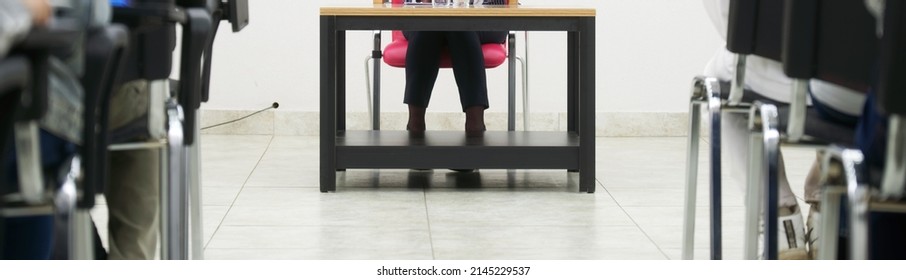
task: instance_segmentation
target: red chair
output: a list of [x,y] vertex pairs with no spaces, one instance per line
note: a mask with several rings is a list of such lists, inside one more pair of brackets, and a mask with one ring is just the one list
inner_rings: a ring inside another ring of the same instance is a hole
[[[367,88],[372,92],[367,94],[369,111],[372,121],[373,130],[380,130],[380,64],[378,60],[382,59],[389,66],[399,68],[406,68],[406,55],[408,48],[408,42],[400,30],[394,30],[391,34],[391,42],[381,52],[381,39],[382,31],[374,31],[374,48],[371,56],[366,59],[366,79],[370,79],[368,71],[368,62],[373,62],[373,75],[374,83]],[[526,74],[527,67],[525,61],[521,58],[516,56],[515,32],[510,31],[506,43],[487,43],[482,45],[486,68],[496,68],[508,61],[508,131],[515,131],[515,61],[520,61],[522,65],[523,99],[523,113],[524,129],[528,131],[529,123],[528,117],[529,107]],[[452,68],[449,52],[443,51],[440,68]],[[402,5],[404,0],[373,0],[374,4],[380,5],[386,2],[396,5]]]

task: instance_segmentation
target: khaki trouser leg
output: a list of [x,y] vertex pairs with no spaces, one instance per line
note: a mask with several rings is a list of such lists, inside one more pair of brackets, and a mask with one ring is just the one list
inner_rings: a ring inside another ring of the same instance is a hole
[[159,235],[159,183],[160,179],[159,172],[159,151],[151,149],[114,152],[110,155],[111,165],[110,186],[106,192],[109,214],[109,259],[154,259],[157,251],[157,242]]

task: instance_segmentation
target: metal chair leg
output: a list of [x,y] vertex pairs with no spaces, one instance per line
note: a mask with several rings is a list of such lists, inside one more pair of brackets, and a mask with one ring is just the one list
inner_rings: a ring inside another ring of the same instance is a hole
[[798,142],[803,138],[805,129],[807,104],[808,80],[802,79],[794,79],[792,83],[792,95],[790,105],[790,113],[787,130],[787,137],[789,142]]
[[777,222],[778,218],[778,203],[779,197],[778,180],[779,148],[780,134],[777,128],[778,120],[778,114],[776,106],[769,104],[764,104],[760,102],[756,102],[751,109],[750,125],[750,129],[754,131],[761,131],[762,139],[761,141],[763,152],[760,157],[753,155],[762,161],[758,163],[765,169],[766,173],[764,208],[764,237],[765,259],[773,260],[778,259],[778,226]]
[[[763,186],[766,169],[765,171],[761,157],[764,152],[761,131],[750,131],[748,167],[745,203],[744,248],[744,254],[743,259],[752,260],[758,259],[758,239],[760,216],[764,199],[764,190]],[[750,121],[755,118],[750,117]]]
[[515,106],[516,68],[516,61],[515,32],[509,32],[508,37],[508,59],[507,57],[508,70],[508,131],[515,131]]
[[[71,216],[71,237],[69,241],[70,259],[79,260],[93,260],[95,256],[94,245],[94,237],[93,226],[88,208],[82,208],[77,206]],[[75,156],[71,161],[70,169],[64,181],[64,188],[70,188],[67,186],[76,186],[78,180],[81,176],[81,159]]]
[[167,168],[168,180],[167,187],[162,190],[161,202],[162,206],[161,225],[163,229],[162,240],[163,258],[170,260],[188,260],[188,229],[187,212],[188,204],[187,177],[185,173],[187,154],[185,150],[184,137],[182,127],[182,109],[177,103],[175,99],[170,99],[167,104],[168,126],[167,160],[168,164]]
[[368,115],[372,121],[372,126],[374,126],[373,107],[372,95],[371,76],[370,64],[372,59],[369,55],[365,60],[365,77],[366,85],[365,83],[366,91],[366,99],[367,105],[366,103]]
[[888,151],[886,156],[884,173],[881,188],[881,199],[894,198],[902,198],[904,194],[903,186],[906,185],[906,121],[900,116],[892,113],[889,117],[889,129],[887,143],[887,147]]
[[[194,144],[188,147],[189,181],[189,215],[188,220],[191,227],[189,232],[191,236],[190,243],[191,247],[190,258],[194,260],[200,260],[204,259],[204,254],[203,215],[201,207],[202,201],[201,170],[201,162],[200,147],[201,140],[199,130],[194,130],[195,138]],[[200,118],[196,118],[196,128],[200,127]]]
[[517,55],[517,60],[522,61],[522,72],[523,102],[523,106],[524,130],[529,131],[531,126],[530,123],[530,102],[528,77],[529,69],[529,64],[528,66],[529,58],[529,32],[524,30],[524,45],[524,58],[518,57]]
[[701,105],[692,100],[690,103],[690,112],[687,157],[686,180],[684,211],[683,242],[682,253],[683,251],[683,259],[690,260],[694,258],[694,239],[697,183],[699,140]]
[[684,212],[683,237],[682,258],[686,260],[690,260],[694,258],[694,238],[697,184],[699,144],[700,140],[701,107],[705,101],[706,92],[710,89],[705,84],[705,78],[696,78],[693,82],[692,96],[690,100],[689,111],[689,128],[687,148],[687,159],[686,178]]
[[528,83],[527,77],[528,69],[526,62],[522,57],[517,56],[516,60],[520,63],[522,72],[522,89],[523,123],[523,131],[530,131],[530,105]]
[[868,227],[869,203],[871,198],[871,192],[867,184],[860,184],[853,179],[853,182],[847,182],[847,193],[849,205],[849,240],[850,244],[849,255],[851,260],[868,260],[868,236],[869,232]]
[[742,101],[744,94],[745,77],[746,71],[747,59],[747,55],[737,54],[735,67],[736,69],[734,78],[731,82],[731,90],[730,94],[728,98],[728,104],[734,106],[739,105]]
[[91,220],[87,209],[77,209],[78,193],[77,181],[81,174],[81,161],[79,157],[74,157],[67,163],[68,171],[62,176],[62,186],[55,196],[54,201],[56,212],[63,224],[67,245],[65,248],[68,259],[75,260],[90,260],[94,259],[93,242],[93,236]]
[[381,66],[380,61],[382,57],[381,46],[382,45],[381,41],[382,31],[375,31],[374,33],[372,58],[373,76],[373,103],[371,104],[372,124],[372,130],[380,130],[380,124],[381,88]]
[[818,258],[822,260],[830,260],[837,259],[838,249],[840,210],[842,196],[846,194],[846,190],[858,185],[857,171],[864,160],[860,151],[833,146],[826,150],[821,160],[821,177],[820,182],[822,192],[820,229],[819,236],[820,249]]
[[708,88],[708,109],[710,116],[710,123],[711,127],[710,136],[711,143],[710,166],[710,215],[711,231],[710,235],[711,245],[711,259],[716,260],[722,259],[722,223],[721,180],[721,125],[722,103],[720,96],[720,90],[718,80],[709,77],[705,84]]
[[53,200],[54,205],[55,225],[53,226],[63,229],[57,231],[57,237],[62,241],[67,243],[65,246],[58,247],[66,252],[59,255],[65,256],[69,259],[76,259],[74,247],[74,214],[76,209],[77,199],[77,188],[74,182],[67,179],[55,194]]

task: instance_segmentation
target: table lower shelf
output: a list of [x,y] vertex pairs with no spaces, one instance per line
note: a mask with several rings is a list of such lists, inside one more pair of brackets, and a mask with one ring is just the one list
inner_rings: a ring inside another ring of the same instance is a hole
[[412,133],[405,131],[342,131],[337,133],[336,156],[336,169],[403,169],[414,168],[437,169],[445,168],[462,169],[562,169],[575,170],[579,168],[579,138],[576,132],[533,132],[489,131],[480,136],[468,136],[462,131],[429,131],[422,133]]

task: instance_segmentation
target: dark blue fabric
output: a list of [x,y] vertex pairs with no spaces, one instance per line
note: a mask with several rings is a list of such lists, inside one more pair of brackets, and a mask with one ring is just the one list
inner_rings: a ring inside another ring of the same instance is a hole
[[[888,118],[881,113],[876,94],[871,91],[866,102],[865,109],[857,130],[856,144],[862,152],[865,158],[862,173],[867,183],[873,182],[877,184],[881,178],[873,178],[869,176],[877,176],[883,170],[887,149],[887,136]],[[906,259],[906,215],[891,213],[874,213],[870,213],[869,225],[870,231],[869,235],[870,245],[869,258],[874,259]]]
[[[884,162],[887,151],[888,118],[881,113],[876,93],[873,88],[867,97],[862,117],[860,119],[857,127],[856,144],[864,156],[864,163],[861,171],[863,183],[876,186],[880,180],[879,176],[884,167]],[[872,212],[869,216],[869,259],[892,259],[899,260],[906,259],[906,215],[893,213],[882,213]]]
[[478,32],[456,31],[426,31],[410,32],[406,31],[404,34],[409,42],[406,57],[406,82],[404,103],[427,109],[440,66],[441,51],[445,48],[449,50],[455,79],[459,90],[461,105],[464,112],[466,108],[477,106],[489,107],[484,57],[481,47],[482,42]]
[[[53,246],[53,227],[54,221],[51,215],[4,219],[4,232],[2,241],[2,259],[50,259]],[[58,170],[67,158],[75,154],[77,146],[42,130],[39,135],[40,143],[40,149],[42,166],[44,170]],[[2,167],[7,178],[0,178],[3,183],[0,188],[0,195],[18,191],[17,186],[18,177],[16,165],[16,158],[12,144],[6,154],[6,158],[2,159]]]
[[18,218],[4,218],[4,226],[3,243],[2,258],[10,260],[43,260],[50,259],[53,246],[53,217],[48,215],[42,216]]
[[877,97],[873,88],[868,95],[866,101],[863,111],[863,115],[859,120],[857,127],[856,144],[863,154],[865,158],[864,168],[862,174],[871,174],[870,169],[882,170],[886,148],[887,129],[888,123],[886,116],[882,115],[877,104]]
[[906,260],[906,215],[897,213],[888,213],[872,212],[869,216],[869,258],[881,260]]
[[[64,140],[45,131],[41,131],[39,135],[40,143],[40,150],[42,166],[43,170],[58,170],[65,160],[75,154],[78,148],[75,145]],[[0,184],[7,187],[0,189],[0,194],[3,194],[18,191],[10,188],[17,185],[18,177],[18,172],[16,165],[15,145],[13,142],[6,154],[6,158],[2,162],[6,178],[0,178],[4,184]]]

